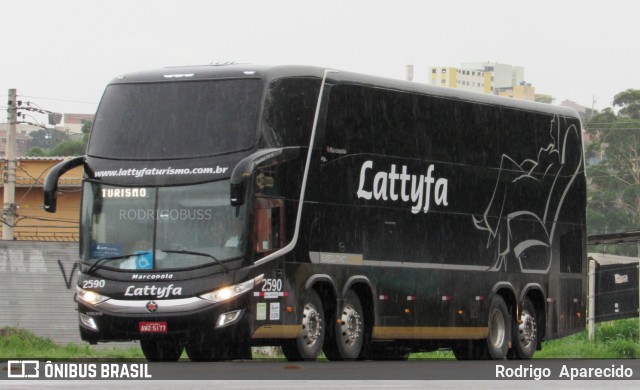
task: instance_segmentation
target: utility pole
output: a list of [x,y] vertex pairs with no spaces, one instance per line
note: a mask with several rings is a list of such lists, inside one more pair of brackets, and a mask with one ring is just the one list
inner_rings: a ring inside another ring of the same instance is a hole
[[8,129],[5,157],[4,199],[4,204],[2,212],[3,224],[3,240],[14,240],[14,235],[13,228],[15,221],[15,214],[16,210],[15,199],[16,169],[15,161],[16,147],[17,100],[17,94],[16,89],[9,89],[8,96],[8,107],[7,111]]

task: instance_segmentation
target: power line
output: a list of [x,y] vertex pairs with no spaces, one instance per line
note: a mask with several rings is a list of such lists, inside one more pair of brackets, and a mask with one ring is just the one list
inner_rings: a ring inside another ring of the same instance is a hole
[[70,100],[54,98],[41,97],[33,96],[22,95],[18,95],[18,96],[27,98],[38,99],[55,101],[68,102],[74,103],[89,104],[97,105],[99,103],[95,102],[79,101],[74,100]]

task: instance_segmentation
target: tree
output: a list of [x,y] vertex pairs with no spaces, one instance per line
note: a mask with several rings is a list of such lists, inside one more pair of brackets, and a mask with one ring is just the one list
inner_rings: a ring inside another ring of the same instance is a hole
[[44,129],[31,132],[31,144],[32,148],[27,152],[27,156],[35,157],[54,156],[74,156],[86,154],[86,147],[88,140],[89,132],[93,123],[89,121],[83,124],[82,130],[83,136],[82,140],[76,141],[72,141],[68,135],[63,132],[51,129]]
[[32,157],[43,157],[47,156],[47,154],[44,149],[43,149],[39,147],[33,147],[27,152],[27,156]]
[[625,91],[617,94],[614,98],[613,105],[621,107],[619,114],[620,116],[633,119],[640,119],[640,90],[629,89]]
[[[594,141],[587,149],[587,156],[591,157],[599,152],[602,156],[602,160],[588,169],[589,188],[588,223],[591,233],[633,231],[640,230],[640,90],[629,89],[614,96],[614,106],[619,108],[618,114],[609,108],[594,116],[586,125],[588,133],[593,137]],[[624,253],[631,255],[636,253]]]
[[83,138],[83,142],[86,144],[84,145],[88,144],[89,134],[90,136],[90,131],[92,127],[93,123],[92,121],[85,121],[83,124],[81,131],[84,135]]
[[39,147],[43,149],[49,149],[53,147],[58,143],[68,140],[68,136],[64,132],[51,129],[43,129],[39,130],[33,131],[29,134],[31,138],[30,143],[32,147]]
[[82,141],[67,141],[58,144],[47,153],[50,156],[75,156],[82,155],[86,153],[86,144]]

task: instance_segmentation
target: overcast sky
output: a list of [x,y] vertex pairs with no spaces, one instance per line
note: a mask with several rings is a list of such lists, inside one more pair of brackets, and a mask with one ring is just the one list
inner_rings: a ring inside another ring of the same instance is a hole
[[[2,0],[0,4],[2,43],[0,64],[0,107],[5,108],[8,88],[16,88],[24,100],[31,100],[46,109],[60,112],[93,113],[106,84],[121,73],[160,67],[230,61],[254,63],[315,65],[400,79],[405,78],[406,63],[415,65],[415,82],[427,83],[429,66],[459,66],[463,62],[488,61],[524,66],[526,80],[536,88],[536,93],[553,95],[556,105],[568,98],[590,108],[594,95],[596,109],[609,107],[615,94],[629,88],[640,88],[640,61],[638,23],[640,2],[635,0],[474,0],[439,1],[423,0],[319,0],[315,1],[293,0],[94,0]],[[7,121],[4,109],[0,122]]]

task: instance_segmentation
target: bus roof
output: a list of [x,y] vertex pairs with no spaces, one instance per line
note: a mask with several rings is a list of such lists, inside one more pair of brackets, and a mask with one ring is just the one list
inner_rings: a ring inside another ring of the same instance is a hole
[[[259,78],[268,81],[289,77],[313,77],[322,78],[326,69],[334,69],[314,66],[286,65],[223,64],[212,64],[208,65],[167,67],[158,69],[125,74],[112,80],[109,84],[158,82],[167,81],[249,78]],[[328,80],[333,84],[355,84],[441,97],[447,99],[469,101],[482,104],[503,106],[522,110],[548,113],[579,118],[578,112],[571,108],[493,95],[450,88],[441,87],[420,83],[361,74],[344,71],[336,70],[328,74]]]

